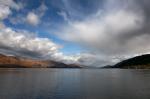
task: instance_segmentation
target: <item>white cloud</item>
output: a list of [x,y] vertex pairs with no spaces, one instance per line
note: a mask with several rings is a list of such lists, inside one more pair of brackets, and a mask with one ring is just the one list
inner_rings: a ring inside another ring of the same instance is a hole
[[35,35],[35,33],[32,33],[28,31],[20,30],[14,30],[8,27],[7,27],[2,23],[0,23],[0,53],[4,54],[13,55],[17,55],[17,56],[33,58],[37,59],[46,59],[58,61],[63,62],[69,64],[75,63],[79,63],[78,60],[80,57],[80,55],[69,56],[62,54],[64,53],[59,51],[59,50],[61,47],[61,46],[55,43],[49,39],[47,38],[40,38]]
[[13,0],[0,0],[0,5],[4,5],[17,10],[21,9],[23,6],[20,2],[18,3],[17,3]]
[[15,55],[26,56],[34,58],[51,58],[52,55],[56,53],[58,53],[59,45],[56,44],[49,39],[47,38],[40,38],[35,36],[34,33],[31,33],[27,31],[22,31],[18,30],[18,31],[13,30],[10,28],[6,27],[2,27],[0,31],[0,51],[4,53],[14,54]]
[[2,5],[0,5],[0,20],[2,20],[8,17],[8,16],[11,12],[10,8],[6,6]]
[[[18,13],[15,17],[13,16],[9,17],[9,20],[11,23],[16,25],[17,24],[22,24],[27,23],[33,26],[37,26],[38,25],[43,21],[41,21],[42,17],[46,14],[45,13],[48,9],[48,7],[43,3],[41,3],[41,4],[38,8],[34,9],[31,10],[33,11],[29,11],[26,15],[24,14],[22,14]],[[0,12],[0,18],[2,14],[3,19],[7,17],[8,15],[12,13],[10,8],[12,8],[18,10],[22,9],[27,4],[20,3],[22,2],[17,3],[13,2],[3,2],[3,6],[5,3],[5,7],[9,9],[5,10],[1,9],[0,10],[3,10],[1,11]],[[7,1],[11,1],[13,0],[9,0]]]
[[40,22],[40,17],[36,14],[33,12],[29,12],[26,18],[27,22],[31,25],[35,26],[39,24]]
[[[73,63],[78,60],[77,59],[75,56],[67,56],[63,54],[63,53],[59,51],[60,46],[54,43],[54,42],[47,38],[40,38],[28,31],[20,30],[14,30],[6,26],[1,22],[0,23],[0,53],[12,55],[16,55],[24,57],[36,58],[45,59],[50,59],[67,63]],[[40,7],[33,11],[28,13],[26,18],[23,18],[23,16],[19,16],[19,15],[15,18],[10,18],[10,20],[13,24],[17,24],[22,22],[26,22],[26,20],[29,24],[34,25],[34,26],[39,24],[40,23],[40,19],[43,15],[44,16],[46,10],[48,9],[46,5],[45,4],[41,4]],[[12,13],[11,9],[15,9],[17,10],[21,9],[21,4],[17,4],[13,1],[11,0],[8,0],[4,1],[0,1],[0,19],[2,20],[6,18]]]
[[121,61],[123,59],[130,58],[131,56],[130,57],[128,56],[119,57],[115,56],[103,56],[99,54],[95,53],[97,54],[86,52],[80,53],[72,55],[65,55],[61,52],[57,53],[55,53],[53,57],[54,59],[55,60],[63,62],[69,64],[79,64],[85,66],[101,67],[103,66],[116,64],[116,63]]
[[27,14],[26,18],[26,22],[31,25],[35,26],[39,24],[41,21],[42,16],[43,17],[45,13],[48,9],[46,5],[43,3],[36,9],[35,9]]
[[20,3],[17,3],[12,0],[0,0],[0,20],[2,20],[6,18],[12,13],[11,10],[12,9],[19,10],[24,6]]
[[68,64],[72,64],[77,63],[75,64],[80,64],[78,61],[80,57],[80,55],[64,55],[63,52],[58,52],[60,53],[55,53],[53,56],[53,58],[54,60],[63,62]]

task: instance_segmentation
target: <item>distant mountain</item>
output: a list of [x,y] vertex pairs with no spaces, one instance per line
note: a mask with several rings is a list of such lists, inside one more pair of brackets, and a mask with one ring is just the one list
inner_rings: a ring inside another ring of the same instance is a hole
[[108,68],[114,68],[116,67],[109,65],[107,65],[99,68],[104,69],[108,69],[106,68],[110,69]]
[[113,66],[110,67],[112,68],[121,68],[128,69],[126,68],[137,69],[150,69],[150,54],[144,54],[146,55],[137,56],[123,61]]
[[59,62],[54,61],[50,60],[39,60],[24,58],[19,57],[15,56],[8,56],[1,54],[0,55],[0,68],[81,68],[81,66],[79,65],[74,65],[70,64],[70,65]]

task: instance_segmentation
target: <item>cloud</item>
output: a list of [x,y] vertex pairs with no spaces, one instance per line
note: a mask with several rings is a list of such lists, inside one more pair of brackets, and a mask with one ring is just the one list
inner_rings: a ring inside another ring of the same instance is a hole
[[120,61],[121,59],[117,57],[111,56],[103,56],[98,54],[90,53],[83,53],[78,55],[81,57],[79,57],[77,62],[79,63],[77,64],[81,64],[87,66],[99,67],[108,65],[112,64],[111,65],[115,64],[115,63]]
[[21,24],[26,22],[26,20],[27,22],[26,17],[23,16],[25,15],[18,15],[14,17],[10,17],[9,20],[13,25]]
[[68,17],[67,13],[63,11],[61,11],[57,13],[58,15],[62,17],[65,21],[68,21],[69,20]]
[[30,58],[36,59],[40,59],[45,60],[45,59],[49,60],[53,60],[66,63],[69,64],[73,63],[77,63],[79,58],[80,57],[76,55],[74,56],[64,55],[62,51],[61,53],[59,50],[61,47],[61,46],[55,43],[51,40],[48,38],[41,38],[36,36],[36,33],[28,32],[30,31],[20,30],[14,30],[11,28],[7,27],[2,23],[0,23],[0,53],[2,54],[18,56]]
[[[149,30],[150,22],[150,0],[86,0],[86,2],[80,2],[80,0],[62,0],[60,5],[54,2],[57,0],[52,0],[56,5],[61,6],[58,15],[62,16],[67,23],[59,24],[60,28],[61,29],[55,30],[60,38],[67,41],[72,42],[79,44],[89,51],[81,53],[78,53],[74,55],[66,55],[62,52],[59,51],[59,45],[55,44],[54,42],[47,38],[40,38],[35,35],[35,33],[31,33],[28,31],[14,30],[0,23],[0,52],[16,55],[43,59],[48,58],[67,63],[77,63],[90,66],[101,66],[105,65],[114,64],[119,61],[126,58],[133,57],[131,56],[147,53],[149,53],[150,49],[150,44],[147,42],[150,42],[150,28]],[[35,26],[39,25],[42,21],[42,19],[46,12],[48,8],[43,2],[38,8],[32,10],[27,13],[26,17],[20,18],[23,16],[18,16],[14,19],[11,19],[11,22],[15,24],[27,23],[31,25]],[[7,18],[12,13],[12,9],[18,10],[21,9],[21,4],[17,3],[12,0],[0,0],[0,19],[2,20]],[[59,4],[59,0],[57,1]]]
[[[64,28],[64,31],[65,35],[60,37],[62,37],[66,40],[80,43],[85,45],[86,46],[90,45],[90,47],[95,48],[102,52],[103,53],[111,54],[112,53],[117,53],[123,50],[126,52],[124,49],[124,47],[130,46],[127,44],[126,46],[121,44],[121,43],[125,43],[130,39],[123,38],[125,37],[133,33],[131,32],[134,31],[135,31],[141,28],[143,23],[143,17],[135,14],[124,11],[120,11],[115,13],[109,14],[107,15],[102,18],[98,19],[100,18],[89,19],[83,22],[74,22],[70,24],[69,28],[67,27]],[[111,44],[113,44],[113,46],[108,46]],[[121,22],[123,23],[120,23]]]
[[[52,41],[48,38],[40,38],[36,36],[36,33],[32,33],[28,31],[24,30],[19,30],[15,29],[15,30],[9,27],[5,26],[3,22],[0,22],[0,53],[9,55],[13,55],[18,56],[31,58],[38,59],[49,59],[57,61],[59,61],[67,63],[72,63],[76,61],[77,59],[76,57],[68,56],[64,55],[63,53],[59,51],[60,47],[61,46],[57,44]],[[26,18],[21,15],[17,15],[17,17],[15,18],[9,18],[10,21],[14,24],[21,24],[21,22],[26,22],[26,20],[29,24],[34,25],[34,26],[39,24],[41,20],[41,19],[44,15],[46,10],[48,9],[46,5],[43,2],[39,7],[31,12],[28,13]],[[5,1],[0,1],[0,19],[2,20],[6,18],[12,13],[12,9],[18,10],[22,8],[18,6],[21,5],[21,3],[18,4],[11,0],[7,0]]]
[[45,12],[49,9],[48,8],[44,3],[40,3],[42,4],[34,11],[41,17],[44,16]]
[[80,57],[80,55],[66,55],[62,52],[58,52],[58,53],[53,54],[53,56],[52,56],[55,61],[59,61],[67,64],[72,64],[77,63],[75,64],[80,64],[78,61],[78,60]]
[[0,0],[0,5],[8,6],[9,7],[13,9],[18,10],[22,8],[22,6],[23,8],[22,3],[18,2],[18,3],[13,0]]
[[11,9],[19,10],[23,7],[21,3],[17,3],[12,0],[0,0],[0,20],[2,20],[8,17],[9,14],[10,16],[11,12],[12,14]]
[[108,65],[112,64],[111,65],[118,63],[116,62],[119,62],[124,59],[130,58],[132,56],[115,57],[117,56],[105,56],[105,55],[103,56],[96,53],[87,52],[79,53],[72,55],[65,55],[61,52],[57,53],[53,56],[53,59],[59,61],[69,64],[79,64],[85,66],[100,67]]
[[103,2],[106,0],[62,0],[62,4],[60,4],[64,6],[61,6],[61,9],[65,11],[69,17],[69,18],[73,20],[76,19],[80,20],[84,20],[84,18],[91,15],[95,13],[101,8],[103,8]]
[[29,12],[26,18],[28,24],[29,23],[31,25],[35,26],[39,24],[40,23],[40,19],[38,15],[37,15],[33,12]]
[[2,20],[8,17],[8,16],[11,12],[9,7],[1,5],[0,6],[0,20]]
[[0,51],[4,53],[9,54],[23,56],[34,58],[51,58],[52,55],[58,52],[59,47],[60,46],[56,44],[49,39],[47,38],[40,38],[34,35],[34,33],[31,33],[27,31],[19,30],[13,30],[10,28],[6,27],[2,27],[0,31]]
[[47,7],[43,2],[38,8],[28,13],[26,17],[26,22],[31,25],[35,26],[39,24],[41,21],[42,16],[43,17],[45,13],[48,8]]
[[5,28],[5,26],[1,21],[0,23],[0,30],[4,28]]
[[[32,9],[31,11],[31,9],[26,13],[16,13],[16,15],[15,16],[11,16],[9,19],[10,22],[15,25],[19,24],[23,24],[26,23],[30,25],[35,26],[39,25],[42,21],[41,21],[43,16],[44,16],[46,12],[48,9],[48,7],[43,3],[41,3],[36,9]],[[20,5],[23,9],[26,4],[27,3],[18,3],[18,5]],[[23,11],[26,9],[21,10]]]
[[[148,28],[150,24],[149,15],[150,17],[150,2],[147,0],[142,1],[138,0],[132,0],[134,1],[126,0],[106,0],[104,4],[104,8],[99,10],[98,12],[85,18],[85,19],[81,21],[75,20],[69,20],[69,24],[61,27],[61,31],[59,35],[59,37],[67,41],[75,42],[85,47],[90,51],[94,50],[94,54],[96,58],[92,58],[95,60],[97,59],[100,61],[97,63],[101,64],[101,60],[106,63],[112,63],[110,62],[114,59],[111,57],[119,57],[122,59],[121,57],[128,56],[133,56],[139,54],[149,53],[150,49],[150,44],[147,42],[150,42],[150,29]],[[83,62],[84,59],[89,61],[93,59],[88,56],[87,58],[83,58],[83,60],[81,59]],[[109,62],[106,60],[101,58],[101,59],[97,57],[98,55],[110,60],[109,61]],[[110,57],[112,58],[107,58]]]

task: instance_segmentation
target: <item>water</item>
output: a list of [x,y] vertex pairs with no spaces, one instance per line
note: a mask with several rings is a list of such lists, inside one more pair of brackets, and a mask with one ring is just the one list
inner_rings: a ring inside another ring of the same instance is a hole
[[150,70],[132,70],[110,69],[0,69],[0,99],[150,99]]

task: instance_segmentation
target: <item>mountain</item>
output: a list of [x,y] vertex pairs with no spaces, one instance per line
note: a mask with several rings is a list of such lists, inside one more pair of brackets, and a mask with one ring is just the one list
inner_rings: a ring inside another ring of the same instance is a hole
[[70,64],[70,65],[59,62],[54,61],[50,60],[40,60],[25,58],[14,56],[8,56],[1,54],[0,55],[0,68],[80,68],[82,67],[78,65],[74,65]]
[[105,69],[114,68],[116,67],[109,65],[105,65],[107,66],[100,67],[100,69]]
[[110,68],[120,68],[129,69],[127,68],[136,69],[150,69],[150,54],[144,54],[146,55],[137,56],[123,61],[117,64]]

